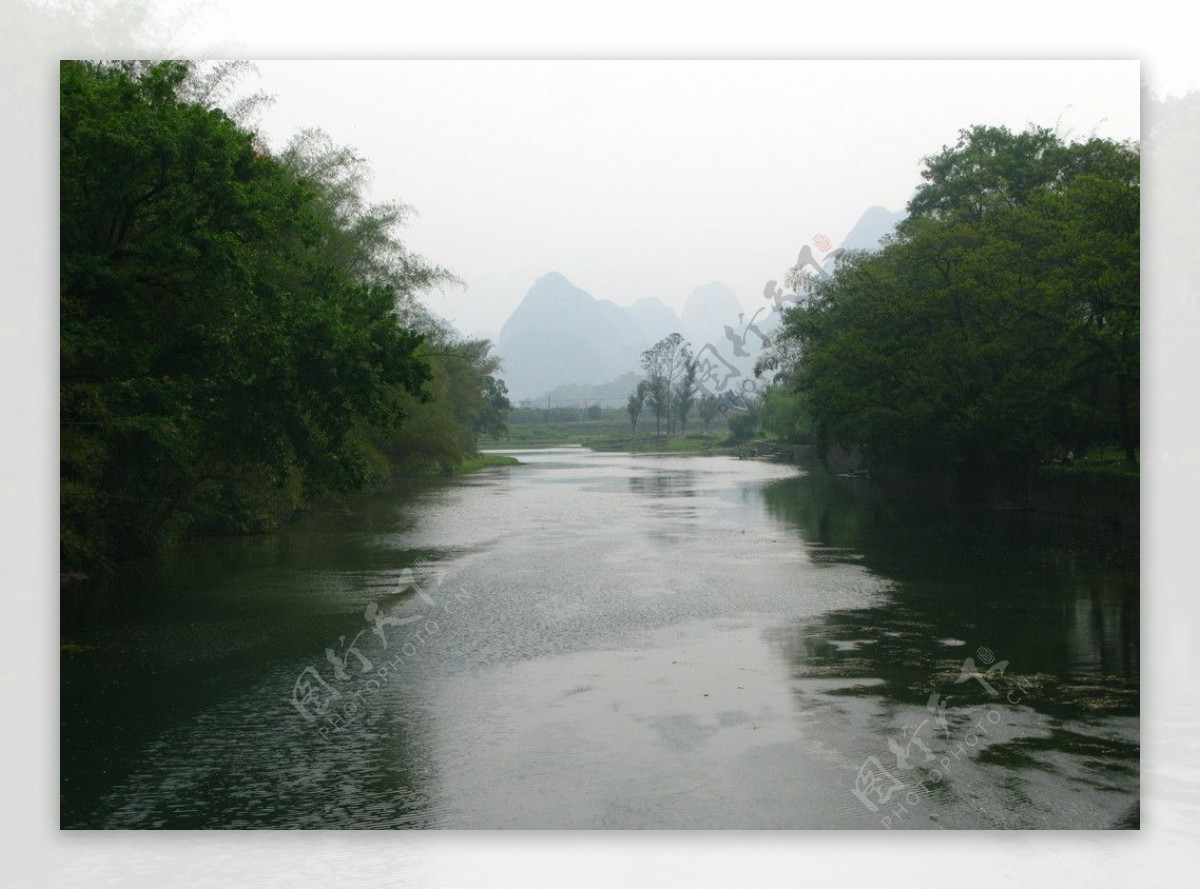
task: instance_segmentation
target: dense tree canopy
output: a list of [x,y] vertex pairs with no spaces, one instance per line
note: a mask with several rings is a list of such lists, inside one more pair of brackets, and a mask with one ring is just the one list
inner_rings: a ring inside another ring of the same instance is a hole
[[[63,563],[71,567],[149,550],[191,528],[243,530],[266,527],[306,500],[328,492],[350,491],[386,471],[378,455],[406,418],[454,389],[452,404],[438,405],[455,431],[452,453],[473,450],[474,440],[458,429],[494,429],[508,404],[484,343],[456,344],[417,303],[418,292],[448,275],[407,252],[392,233],[405,208],[363,200],[364,162],[315,132],[304,133],[276,158],[214,103],[212,84],[191,63],[64,63],[61,68],[61,504]],[[458,364],[428,354],[458,351]]]
[[1139,360],[1139,158],[1136,147],[1098,139],[1069,144],[1044,128],[1014,134],[1002,128],[976,127],[963,132],[958,144],[926,160],[923,179],[894,238],[879,253],[847,253],[831,278],[811,284],[811,300],[788,313],[774,364],[776,379],[800,392],[822,449],[835,445],[861,448],[873,465],[930,471],[947,468],[1020,474],[1053,455],[1106,443],[1119,444],[1132,462],[1137,448]]

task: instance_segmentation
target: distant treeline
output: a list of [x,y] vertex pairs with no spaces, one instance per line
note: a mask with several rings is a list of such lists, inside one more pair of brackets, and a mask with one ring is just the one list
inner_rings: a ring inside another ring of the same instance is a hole
[[453,468],[475,451],[478,434],[502,432],[508,401],[487,341],[465,341],[432,318],[416,297],[429,286],[452,280],[447,272],[409,253],[393,234],[407,208],[364,200],[365,162],[316,131],[304,132],[276,156],[220,105],[237,67],[201,68],[186,62],[63,62],[61,68],[61,558],[64,569],[87,569],[123,556],[146,553],[189,533],[265,530],[312,499],[361,488],[392,473]]
[[665,430],[668,435],[686,433],[688,419],[694,409],[707,432],[718,414],[719,401],[715,396],[707,392],[699,380],[700,363],[692,351],[691,344],[676,331],[663,338],[641,354],[640,362],[644,375],[627,399],[626,408],[631,427],[631,433],[636,434],[639,421],[645,413],[654,418],[656,436]]
[[574,423],[588,421],[624,421],[626,416],[623,408],[610,408],[595,404],[585,406],[553,406],[548,408],[522,407],[512,408],[507,419],[509,425],[521,425],[551,423]]
[[963,131],[958,143],[925,160],[921,184],[908,204],[908,216],[879,252],[842,254],[828,277],[800,272],[790,283],[797,289],[798,305],[786,312],[784,328],[757,370],[774,378],[763,424],[798,438],[810,436],[823,455],[836,446],[855,450],[874,471],[1021,478],[1045,462],[1082,455],[1103,447],[1137,463],[1139,417],[1139,151],[1136,145],[1095,138],[1069,144],[1046,128],[1013,133],[1003,128],[979,126]]

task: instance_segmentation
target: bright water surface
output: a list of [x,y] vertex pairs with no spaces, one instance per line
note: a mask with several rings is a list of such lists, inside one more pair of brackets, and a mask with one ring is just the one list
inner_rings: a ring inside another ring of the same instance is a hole
[[[346,512],[312,515],[272,536],[195,541],[160,563],[124,566],[112,580],[67,588],[62,605],[62,825],[91,828],[493,828],[1106,828],[1138,825],[1138,556],[1136,535],[1009,514],[954,513],[883,501],[869,482],[784,465],[725,457],[627,455],[556,449],[516,454],[524,464],[362,497]],[[363,616],[373,602],[381,618],[410,623],[372,625]],[[325,650],[344,660],[339,681]]]

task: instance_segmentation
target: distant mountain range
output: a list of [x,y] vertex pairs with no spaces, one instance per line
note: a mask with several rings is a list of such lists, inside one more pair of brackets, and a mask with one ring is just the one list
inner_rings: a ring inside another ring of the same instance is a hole
[[503,362],[503,377],[513,400],[540,399],[554,390],[553,398],[576,392],[582,399],[590,388],[611,382],[638,369],[641,353],[663,337],[678,331],[698,349],[706,343],[724,341],[726,325],[737,327],[742,308],[730,287],[719,281],[697,287],[687,298],[681,318],[658,298],[643,298],[629,308],[622,308],[609,301],[597,299],[574,285],[564,275],[553,271],[538,279],[500,331],[496,351]]
[[[779,318],[773,313],[748,314],[730,287],[719,280],[696,287],[688,296],[680,316],[658,298],[646,297],[626,309],[583,291],[558,272],[550,272],[537,279],[500,331],[495,352],[503,361],[503,376],[513,401],[577,394],[584,399],[610,396],[610,390],[632,389],[625,375],[638,371],[641,353],[663,337],[679,331],[697,353],[710,343],[723,359],[743,374],[750,374],[754,356],[762,346],[760,335],[769,337]],[[843,242],[845,249],[878,249],[880,239],[891,232],[905,214],[872,206],[860,219]]]
[[640,299],[627,310],[634,319],[647,342],[654,343],[679,330],[680,320],[674,311],[657,298],[649,297]]
[[629,312],[609,301],[599,300],[575,286],[560,273],[550,272],[537,280],[501,329],[496,351],[503,361],[503,376],[512,399],[536,398],[560,384],[605,382],[636,368],[640,354],[646,348],[644,333]]
[[847,235],[841,245],[844,249],[873,251],[879,249],[882,238],[892,233],[899,222],[908,215],[905,211],[890,211],[880,206],[873,206],[866,211]]

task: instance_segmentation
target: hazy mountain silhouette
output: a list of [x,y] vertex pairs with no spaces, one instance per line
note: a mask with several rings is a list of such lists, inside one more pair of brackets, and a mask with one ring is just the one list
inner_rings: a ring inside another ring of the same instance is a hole
[[591,384],[609,381],[636,368],[646,341],[638,324],[628,312],[610,301],[598,300],[575,286],[560,273],[551,272],[536,281],[501,330],[496,349],[503,362],[503,377],[513,399],[537,398],[560,384],[579,383]]
[[[638,369],[641,352],[672,332],[680,332],[697,354],[711,343],[721,358],[747,375],[763,346],[762,337],[770,338],[780,322],[769,301],[754,299],[747,311],[729,286],[718,280],[696,287],[688,296],[679,316],[659,298],[645,297],[626,309],[582,291],[557,271],[538,278],[504,325],[496,342],[496,352],[503,361],[503,375],[513,400],[542,399],[556,388],[559,395],[583,400],[601,398],[599,389]],[[866,210],[841,243],[844,249],[874,250],[906,215],[905,211],[891,211],[878,205]]]
[[841,247],[848,250],[859,250],[874,251],[880,248],[880,239],[893,232],[897,224],[907,216],[906,210],[890,211],[880,206],[873,206],[864,212],[842,242]]
[[[503,362],[503,376],[514,403],[525,399],[544,400],[547,393],[570,394],[583,400],[600,398],[599,390],[585,387],[602,387],[631,372],[639,372],[641,352],[675,331],[691,342],[694,354],[710,342],[732,364],[748,372],[753,358],[738,357],[730,334],[744,342],[744,350],[752,354],[762,347],[754,333],[745,331],[751,316],[738,317],[744,310],[731,288],[719,280],[697,287],[688,295],[681,317],[657,298],[642,298],[626,310],[607,300],[599,300],[577,287],[561,274],[554,271],[538,278],[501,330],[495,350]],[[765,330],[770,324],[765,310],[756,323]]]
[[682,331],[682,326],[679,318],[673,310],[657,298],[648,297],[640,299],[626,310],[638,325],[646,342],[651,345],[672,333]]
[[715,281],[697,287],[687,296],[681,318],[683,336],[692,342],[694,350],[698,350],[711,341],[716,346],[725,340],[725,327],[738,328],[739,324],[738,316],[744,310],[731,288],[722,282]]

